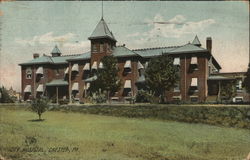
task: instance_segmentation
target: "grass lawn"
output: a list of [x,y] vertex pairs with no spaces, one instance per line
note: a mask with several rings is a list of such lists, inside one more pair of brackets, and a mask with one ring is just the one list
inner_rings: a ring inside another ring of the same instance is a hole
[[226,160],[241,160],[245,158],[250,151],[250,130],[231,128],[225,128],[201,124],[193,124],[147,119],[134,119],[106,116],[84,114],[76,113],[54,112],[50,111],[43,114],[45,121],[39,122],[29,121],[38,118],[36,114],[23,109],[5,109],[8,107],[0,107],[0,154],[5,157],[13,159],[34,160],[43,160],[47,159],[60,160],[83,160],[87,159],[94,160],[204,160]]

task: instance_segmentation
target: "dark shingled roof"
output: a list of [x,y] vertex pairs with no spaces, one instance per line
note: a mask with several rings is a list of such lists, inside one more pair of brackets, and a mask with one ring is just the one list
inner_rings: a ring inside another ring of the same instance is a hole
[[99,21],[99,22],[91,35],[88,39],[92,40],[90,39],[104,38],[108,38],[113,40],[116,41],[115,37],[114,36],[110,30],[109,29],[106,23],[103,18]]

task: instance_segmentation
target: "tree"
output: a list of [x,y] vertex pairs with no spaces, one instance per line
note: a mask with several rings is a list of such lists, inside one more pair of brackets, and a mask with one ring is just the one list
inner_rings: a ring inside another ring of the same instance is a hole
[[236,95],[236,92],[235,81],[231,81],[229,82],[225,82],[221,84],[221,89],[220,93],[223,98],[224,99],[229,100]]
[[10,96],[8,92],[4,86],[3,85],[0,89],[0,103],[14,103],[14,101],[12,97]]
[[148,85],[149,89],[155,93],[155,96],[160,96],[161,103],[164,103],[165,101],[165,92],[168,91],[178,82],[179,78],[179,73],[178,75],[179,70],[178,66],[174,65],[173,62],[173,58],[172,58],[167,55],[163,55],[158,57],[157,57],[150,60],[148,66],[145,71],[146,85]]
[[243,86],[249,94],[250,92],[250,62],[248,66],[248,71],[246,72],[246,76],[243,82]]
[[42,98],[37,98],[32,100],[31,107],[32,111],[37,113],[39,117],[39,120],[43,120],[41,118],[42,113],[43,113],[47,110],[48,106],[48,99],[45,97],[40,97]]
[[102,92],[106,92],[107,96],[107,99],[110,100],[110,96],[112,95],[120,88],[121,84],[118,74],[119,70],[117,66],[117,60],[115,57],[111,56],[104,56],[101,60],[101,61],[103,64],[103,68],[99,68],[97,71],[96,76],[97,74],[97,79],[93,82],[91,84],[90,88],[91,92],[96,92],[96,93],[101,91]]

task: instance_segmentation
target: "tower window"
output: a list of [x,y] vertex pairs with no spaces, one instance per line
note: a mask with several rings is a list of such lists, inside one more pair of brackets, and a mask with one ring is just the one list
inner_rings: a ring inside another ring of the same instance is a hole
[[100,51],[101,53],[104,52],[104,44],[102,43],[100,43]]
[[56,69],[55,70],[56,75],[59,75],[60,74],[60,70],[58,68]]
[[92,44],[92,52],[97,52],[97,44]]

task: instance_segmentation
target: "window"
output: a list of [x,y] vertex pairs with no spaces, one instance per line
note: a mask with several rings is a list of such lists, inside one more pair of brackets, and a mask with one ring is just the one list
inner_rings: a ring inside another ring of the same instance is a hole
[[179,81],[176,85],[175,83],[174,92],[180,92],[180,86]]
[[111,51],[110,45],[108,44],[106,45],[107,49],[107,52]]
[[100,51],[101,53],[104,52],[104,44],[102,43],[100,43]]
[[242,80],[237,80],[236,87],[237,91],[242,91]]
[[31,79],[32,77],[32,72],[31,68],[27,68],[26,71],[26,79]]
[[180,65],[180,58],[179,57],[175,57],[174,60],[173,64],[176,65]]
[[198,102],[198,96],[190,96],[191,103],[192,102]]
[[192,78],[191,81],[190,90],[189,91],[191,95],[193,92],[198,92],[198,78]]
[[239,102],[243,102],[243,97],[234,97],[233,100],[233,102],[237,102],[235,103]]
[[59,69],[58,68],[56,69],[55,70],[56,75],[59,75],[60,73]]
[[190,68],[193,72],[193,70],[198,70],[198,58],[196,57],[191,57]]
[[96,54],[97,50],[97,44],[92,44],[92,52],[95,52]]
[[131,73],[132,71],[131,64],[131,60],[126,60],[124,67],[124,73]]
[[172,98],[173,102],[180,102],[181,100],[181,95],[179,96],[173,96]]

